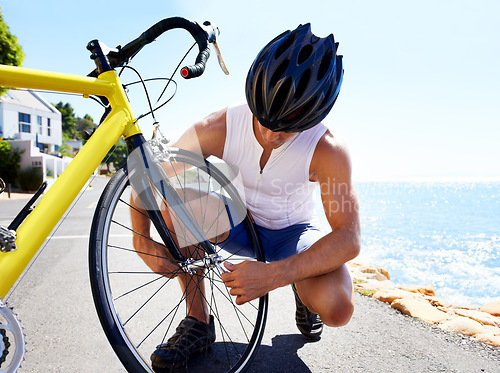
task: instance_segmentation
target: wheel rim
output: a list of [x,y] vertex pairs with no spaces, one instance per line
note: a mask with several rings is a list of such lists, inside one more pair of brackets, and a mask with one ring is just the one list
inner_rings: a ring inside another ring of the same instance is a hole
[[[106,293],[105,301],[114,320],[115,327],[132,355],[146,370],[150,369],[150,355],[158,344],[165,343],[174,332],[176,327],[186,314],[187,306],[177,280],[163,277],[151,272],[134,250],[131,242],[130,219],[127,214],[130,189],[127,179],[123,177],[118,188],[122,193],[114,196],[109,206],[108,216],[103,231],[103,240],[101,253],[103,285]],[[252,358],[262,338],[267,312],[267,296],[241,306],[236,306],[232,297],[220,278],[220,270],[215,266],[211,266],[204,271],[206,299],[210,312],[214,317],[217,338],[212,348],[189,361],[189,370],[207,372],[242,371]],[[225,259],[230,258],[232,263],[247,259],[224,251],[224,244],[218,244],[218,253]],[[204,176],[212,177],[212,170],[202,169]],[[177,156],[177,161],[184,161]]]

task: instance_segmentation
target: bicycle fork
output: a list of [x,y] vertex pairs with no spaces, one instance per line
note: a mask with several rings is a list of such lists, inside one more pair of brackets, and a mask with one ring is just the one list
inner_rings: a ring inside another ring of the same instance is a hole
[[[172,184],[160,163],[155,157],[149,145],[141,134],[137,134],[126,139],[129,156],[127,161],[127,165],[124,169],[128,176],[131,185],[137,194],[147,213],[165,245],[173,257],[178,263],[182,263],[182,269],[189,274],[194,274],[198,269],[216,266],[223,272],[228,272],[220,263],[223,261],[190,214],[181,198]],[[152,188],[153,185],[160,192],[161,196],[172,209],[180,221],[182,221],[206,254],[204,258],[199,259],[185,258],[179,250],[169,229],[162,216],[160,207],[157,202],[155,194]],[[131,169],[135,172],[127,172]]]

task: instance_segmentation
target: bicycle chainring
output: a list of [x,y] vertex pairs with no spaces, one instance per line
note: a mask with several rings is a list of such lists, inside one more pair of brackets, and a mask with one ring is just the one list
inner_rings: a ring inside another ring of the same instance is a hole
[[5,373],[16,372],[19,368],[24,358],[25,348],[25,340],[20,323],[10,307],[9,307],[0,300],[0,373],[7,372]]
[[0,322],[0,369],[2,365],[6,360],[6,358],[9,352],[8,348],[10,347],[10,343],[8,338],[4,329],[3,330]]

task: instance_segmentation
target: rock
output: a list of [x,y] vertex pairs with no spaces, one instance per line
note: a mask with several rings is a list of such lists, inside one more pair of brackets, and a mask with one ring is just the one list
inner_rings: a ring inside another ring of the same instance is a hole
[[424,296],[425,299],[432,305],[437,307],[446,308],[450,308],[451,306],[450,304],[434,296]]
[[390,276],[388,271],[380,267],[376,267],[380,273],[381,273],[389,280],[390,280]]
[[403,313],[412,317],[418,318],[431,324],[438,324],[441,329],[463,334],[469,336],[473,336],[479,341],[492,346],[500,347],[500,301],[487,304],[478,310],[477,307],[461,307],[453,306],[436,297],[434,289],[428,286],[402,285],[396,286],[390,279],[389,272],[378,266],[353,262],[348,262],[347,266],[353,279],[354,289],[358,292],[384,302],[390,303],[392,308],[397,309]]
[[488,313],[477,310],[455,309],[454,308],[454,313],[460,316],[466,317],[476,321],[485,325],[498,326],[497,324],[497,320],[493,316]]
[[348,262],[348,266],[350,270],[354,275],[354,277],[359,277],[365,279],[371,279],[380,281],[389,280],[389,273],[383,268],[368,264],[364,264],[352,262]]
[[354,284],[355,289],[360,290],[358,289],[367,290],[376,290],[391,289],[395,289],[395,285],[389,280],[382,281],[372,280],[364,280],[360,281],[357,279],[355,279]]
[[475,336],[475,339],[483,343],[496,347],[500,347],[500,336],[489,333],[482,333]]
[[462,305],[456,305],[455,304],[454,309],[473,310],[478,310],[478,307],[477,306],[473,306],[469,305],[470,306]]
[[374,298],[380,301],[391,303],[397,299],[400,299],[414,296],[410,293],[399,289],[381,289],[376,291],[372,298]]
[[435,296],[435,293],[432,287],[427,287],[411,285],[402,285],[397,287],[399,288],[399,289],[415,293],[418,293],[429,296]]
[[450,316],[443,312],[438,310],[426,301],[417,299],[405,298],[403,299],[396,299],[393,303],[392,301],[391,307],[399,310],[403,313],[410,316],[418,318],[431,324],[439,323],[450,318]]
[[480,311],[488,313],[494,316],[500,316],[500,301],[496,301],[498,302],[494,302],[487,304],[480,308]]
[[440,324],[438,328],[445,330],[462,334],[468,336],[472,336],[485,333],[484,327],[478,322],[469,318],[465,317],[458,316],[450,320],[445,321]]
[[498,327],[491,326],[489,325],[485,325],[484,328],[485,329],[487,333],[492,334],[496,336],[500,336],[500,328]]

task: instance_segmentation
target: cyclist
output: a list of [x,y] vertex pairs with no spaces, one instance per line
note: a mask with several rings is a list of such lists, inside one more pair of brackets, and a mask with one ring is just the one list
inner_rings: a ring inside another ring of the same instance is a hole
[[[318,340],[324,326],[342,326],[349,322],[354,308],[352,282],[345,263],[359,254],[359,221],[356,195],[351,182],[351,165],[344,143],[321,122],[330,111],[338,95],[343,78],[342,56],[338,55],[333,35],[323,38],[313,35],[309,23],[278,36],[261,50],[250,68],[246,81],[246,103],[237,104],[214,113],[196,124],[180,137],[174,146],[193,151],[201,151],[204,157],[215,156],[238,168],[241,177],[243,197],[256,224],[264,249],[267,262],[245,261],[235,265],[224,263],[229,272],[221,277],[239,305],[264,295],[274,289],[291,284],[295,295],[297,327],[306,338]],[[153,367],[167,367],[188,359],[194,353],[209,347],[215,340],[214,323],[202,295],[191,295],[188,315],[168,342],[157,347],[152,355]],[[321,232],[317,226],[313,191],[320,186],[322,202],[332,232]],[[230,243],[241,247],[248,240],[242,223],[224,234],[234,238]],[[150,257],[144,259],[155,272],[172,270],[172,261]],[[133,228],[147,236],[149,225],[144,216],[132,211]],[[151,253],[156,253],[160,246],[149,243],[144,237],[137,235],[133,245]],[[185,278],[180,281],[185,290],[189,286]]]

